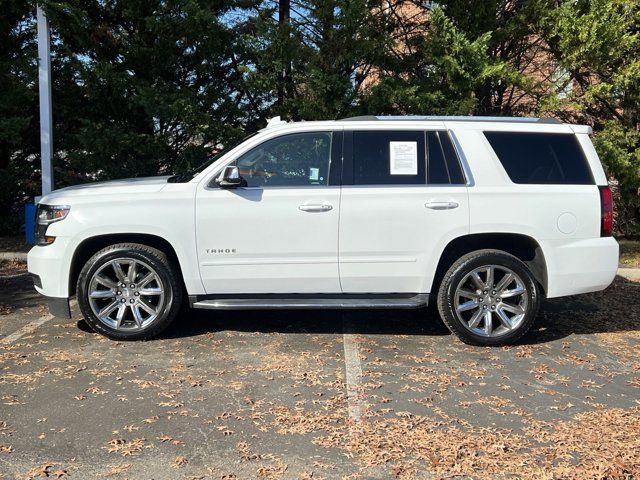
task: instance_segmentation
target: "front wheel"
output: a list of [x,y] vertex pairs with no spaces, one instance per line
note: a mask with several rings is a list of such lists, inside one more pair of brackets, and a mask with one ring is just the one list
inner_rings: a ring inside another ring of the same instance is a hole
[[132,340],[147,339],[157,335],[169,325],[179,310],[182,298],[181,284],[174,267],[164,253],[154,248],[140,244],[116,244],[100,250],[88,260],[80,273],[77,286],[78,303],[82,313],[93,330],[110,338],[120,340]]
[[517,258],[505,252],[496,250],[480,250],[465,255],[453,264],[444,276],[438,292],[438,309],[443,320],[449,329],[465,343],[483,346],[499,346],[513,343],[528,331],[534,322],[539,307],[540,295],[537,282],[525,264]]

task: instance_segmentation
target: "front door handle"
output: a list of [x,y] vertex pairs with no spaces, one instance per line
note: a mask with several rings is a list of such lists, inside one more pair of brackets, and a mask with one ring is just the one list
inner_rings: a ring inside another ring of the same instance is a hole
[[299,210],[306,212],[324,212],[332,210],[332,205],[328,204],[304,204],[299,206]]
[[430,209],[437,210],[445,210],[457,208],[460,205],[454,201],[430,201],[425,203],[425,207]]

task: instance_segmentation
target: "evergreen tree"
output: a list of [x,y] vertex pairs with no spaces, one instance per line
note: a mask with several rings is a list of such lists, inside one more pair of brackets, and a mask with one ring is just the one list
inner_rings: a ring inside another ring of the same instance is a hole
[[57,92],[56,114],[63,113],[56,123],[58,162],[63,162],[67,169],[98,179],[171,173],[197,165],[222,144],[241,136],[247,121],[242,97],[235,88],[232,61],[234,36],[222,17],[238,6],[235,2],[211,2],[203,0],[116,0],[108,2],[79,1],[49,2],[47,8],[51,23],[60,42],[58,64],[73,72],[74,83]]
[[16,0],[3,0],[0,18],[0,231],[16,230],[22,219],[19,208],[25,203],[28,194],[35,193],[34,171],[40,159],[36,157],[39,144],[37,98],[37,48],[35,34],[35,20],[27,2]]
[[458,29],[441,7],[416,13],[417,20],[415,24],[408,23],[406,15],[389,16],[389,29],[393,39],[374,70],[376,80],[363,99],[364,110],[374,113],[415,114],[470,114],[478,107],[478,98],[474,92],[485,83],[511,74],[511,67],[503,61],[491,57],[488,52],[489,32],[475,39],[470,39],[466,33]]
[[640,235],[640,56],[640,0],[566,0],[559,3],[558,7],[546,13],[546,38],[556,61],[566,70],[571,89],[562,96],[550,95],[545,100],[545,111],[570,121],[579,121],[592,125],[595,131],[594,142],[608,175],[618,183],[619,195],[617,209],[617,231],[630,235]]
[[[54,173],[57,187],[81,181],[173,173],[201,164],[207,155],[243,135],[263,127],[271,115],[297,120],[333,119],[356,114],[430,114],[549,115],[594,126],[595,143],[610,177],[619,183],[618,227],[621,232],[640,235],[640,76],[639,41],[640,0],[441,0],[433,3],[414,0],[236,0],[211,2],[206,0],[42,0],[52,27]],[[21,205],[39,190],[39,134],[35,3],[31,0],[3,0],[0,33],[0,231],[19,225]]]
[[[357,96],[367,78],[368,71],[376,52],[385,40],[380,17],[373,6],[378,3],[364,0],[297,0],[290,3],[291,15],[288,23],[277,22],[276,5],[263,4],[263,8],[255,15],[250,18],[251,34],[246,36],[248,54],[244,62],[247,83],[261,100],[261,105],[269,115],[276,114],[285,118],[310,120],[340,118],[355,112]],[[278,101],[278,92],[282,92],[282,98]],[[289,74],[282,75],[283,70]]]
[[471,40],[484,39],[487,53],[496,69],[479,80],[474,87],[474,97],[477,101],[473,113],[477,115],[528,115],[535,114],[539,107],[539,100],[548,95],[557,67],[548,53],[548,49],[542,34],[541,21],[553,6],[552,0],[522,0],[518,1],[496,0],[445,0],[440,3],[444,12],[454,25]]

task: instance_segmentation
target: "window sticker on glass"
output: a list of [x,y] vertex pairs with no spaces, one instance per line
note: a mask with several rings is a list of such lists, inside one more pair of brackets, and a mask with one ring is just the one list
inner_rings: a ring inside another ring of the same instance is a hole
[[390,151],[390,175],[418,175],[418,161],[417,142],[405,141],[389,141]]
[[311,167],[309,170],[309,180],[312,181],[318,181],[319,179],[319,173],[320,169]]

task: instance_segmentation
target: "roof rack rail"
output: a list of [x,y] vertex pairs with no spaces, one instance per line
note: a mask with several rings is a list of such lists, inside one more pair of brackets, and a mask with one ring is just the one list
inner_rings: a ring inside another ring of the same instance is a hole
[[554,118],[542,117],[518,117],[496,116],[430,116],[426,115],[422,116],[415,115],[399,116],[382,116],[368,115],[362,116],[351,117],[340,119],[343,121],[377,121],[381,120],[406,121],[431,121],[482,122],[499,122],[524,123],[562,124],[562,122]]
[[381,117],[376,116],[372,115],[365,115],[367,116],[362,116],[348,117],[340,119],[342,121],[372,121],[379,120]]

